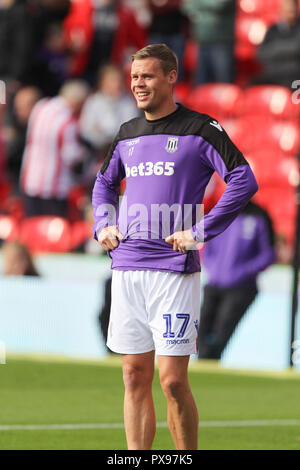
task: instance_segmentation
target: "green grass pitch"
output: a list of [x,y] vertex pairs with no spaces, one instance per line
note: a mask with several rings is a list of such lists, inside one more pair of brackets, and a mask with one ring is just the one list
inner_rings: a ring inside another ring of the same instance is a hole
[[[41,360],[8,358],[6,365],[0,365],[0,449],[108,449],[119,450],[126,449],[124,429],[117,425],[123,423],[123,388],[121,368],[119,359],[112,359],[97,363],[85,362],[57,362]],[[206,368],[197,363],[190,366],[190,381],[199,411],[199,449],[246,449],[300,449],[300,409],[299,405],[300,379],[299,374],[271,374],[267,375],[225,370],[220,368]],[[166,422],[166,407],[165,400],[160,388],[156,371],[153,389],[156,407],[157,422]],[[153,449],[174,449],[168,429],[164,425],[158,427]],[[97,429],[47,429],[48,425],[77,425],[96,424],[105,426]],[[12,429],[10,425],[45,425],[44,429]],[[286,423],[281,420],[296,420]],[[273,419],[278,421],[272,424]]]

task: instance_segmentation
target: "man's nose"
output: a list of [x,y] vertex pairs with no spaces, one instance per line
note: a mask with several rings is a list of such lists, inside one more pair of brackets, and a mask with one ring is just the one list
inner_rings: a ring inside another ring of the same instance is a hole
[[138,77],[138,78],[136,82],[136,86],[145,86],[145,82],[143,77]]

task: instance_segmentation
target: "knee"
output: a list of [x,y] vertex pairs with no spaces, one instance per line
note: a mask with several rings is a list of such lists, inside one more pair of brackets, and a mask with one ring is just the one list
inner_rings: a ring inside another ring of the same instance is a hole
[[148,371],[141,367],[133,365],[127,365],[123,367],[123,379],[126,391],[131,391],[144,390],[150,387],[151,388],[153,376],[152,372]]
[[184,380],[182,380],[179,378],[175,376],[168,376],[164,378],[161,378],[161,386],[164,393],[167,399],[176,400],[176,401],[181,399],[184,395],[186,390],[187,385]]

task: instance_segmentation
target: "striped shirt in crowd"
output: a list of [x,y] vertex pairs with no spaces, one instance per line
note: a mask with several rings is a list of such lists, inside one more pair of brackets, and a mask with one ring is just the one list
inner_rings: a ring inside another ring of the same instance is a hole
[[72,170],[72,165],[84,159],[85,155],[84,147],[80,143],[78,137],[78,123],[69,106],[62,96],[48,99],[46,98],[39,101],[35,106],[32,112],[29,120],[25,150],[24,150],[21,173],[21,188],[26,195],[33,197],[38,197],[44,199],[65,199],[73,183]]

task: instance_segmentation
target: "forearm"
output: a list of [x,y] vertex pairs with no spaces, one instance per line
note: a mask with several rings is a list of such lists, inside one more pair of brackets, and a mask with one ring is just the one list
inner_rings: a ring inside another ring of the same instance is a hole
[[108,226],[112,226],[116,225],[116,214],[118,194],[116,188],[110,186],[105,179],[103,175],[99,172],[95,183],[92,195],[92,201],[94,216],[94,223],[93,230],[95,239],[98,239],[98,235],[102,229]]

